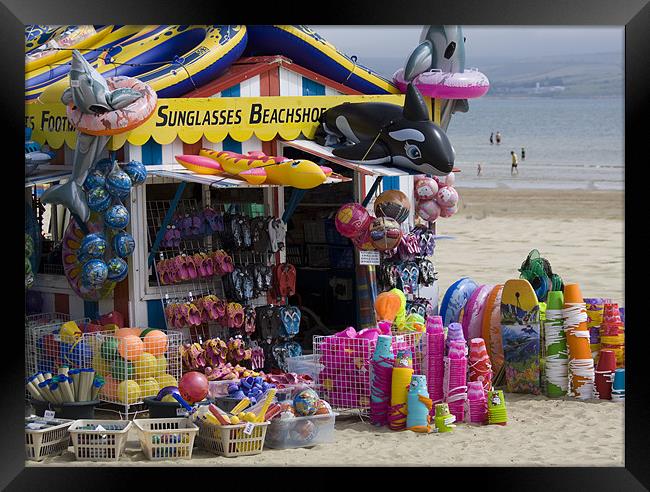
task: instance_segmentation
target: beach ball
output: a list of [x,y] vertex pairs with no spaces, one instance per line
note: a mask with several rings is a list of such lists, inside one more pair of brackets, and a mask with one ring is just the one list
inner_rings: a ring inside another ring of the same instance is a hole
[[139,379],[143,379],[147,377],[153,377],[157,372],[157,366],[158,368],[157,360],[155,356],[147,352],[142,352],[139,357],[135,360],[134,364],[136,373],[136,377]]
[[399,223],[401,223],[408,218],[410,211],[410,203],[408,197],[402,192],[398,190],[386,190],[379,195],[375,200],[374,205],[374,209],[376,217],[386,217],[394,219]]
[[290,431],[289,436],[291,440],[298,444],[303,445],[307,444],[315,438],[318,434],[318,430],[313,422],[309,420],[303,420],[296,423]]
[[123,170],[130,178],[133,186],[138,185],[142,183],[146,180],[147,174],[146,168],[141,162],[135,161],[131,161],[124,166]]
[[104,187],[96,187],[88,191],[86,195],[86,199],[88,206],[91,211],[102,213],[106,211],[110,206],[112,199],[110,195]]
[[155,356],[160,356],[166,353],[168,348],[168,338],[166,334],[160,330],[153,330],[144,335],[144,351],[152,354]]
[[318,408],[319,396],[314,390],[310,389],[305,389],[299,393],[295,396],[293,401],[296,412],[301,416],[306,416],[313,415],[317,412]]
[[[360,235],[352,239],[353,244],[360,250],[373,250],[375,249],[371,239],[370,230],[370,222],[366,228],[364,229]],[[373,220],[376,218],[372,217],[370,218]]]
[[113,282],[119,282],[123,280],[127,277],[128,273],[128,264],[124,259],[115,257],[110,259],[107,263],[108,272],[107,279]]
[[454,205],[453,207],[441,208],[440,211],[440,216],[446,218],[453,216],[458,210],[458,206]]
[[430,200],[434,199],[438,191],[439,187],[437,182],[433,178],[427,177],[422,178],[416,179],[414,187],[414,193],[416,200]]
[[99,233],[93,233],[87,235],[82,239],[80,247],[78,251],[77,256],[80,262],[84,262],[91,259],[99,259],[103,257],[108,245],[103,235]]
[[340,207],[335,217],[335,226],[338,232],[343,236],[349,238],[353,238],[360,234],[368,225],[371,220],[370,214],[368,212],[365,207],[357,203],[347,203]]
[[159,393],[160,389],[159,385],[155,378],[151,377],[146,377],[148,378],[141,379],[137,381],[139,385],[140,389],[140,394],[142,398],[149,397],[154,397]]
[[127,173],[116,167],[108,176],[106,179],[106,188],[109,194],[114,197],[122,199],[127,197],[131,191],[132,183],[131,179]]
[[100,351],[101,356],[106,362],[111,362],[116,359],[117,355],[118,345],[118,339],[111,337],[105,339],[101,346]]
[[167,361],[165,355],[161,355],[156,357],[156,364],[155,373],[156,377],[157,375],[164,374],[167,370]]
[[455,174],[452,172],[450,172],[445,178],[445,184],[448,186],[453,186],[455,183]]
[[416,214],[421,218],[429,222],[434,222],[440,215],[441,209],[437,202],[433,200],[428,200],[419,202],[416,206]]
[[137,336],[137,337],[141,336],[142,329],[137,327],[127,327],[123,328],[120,328],[116,329],[115,334],[116,338],[120,338],[128,336]]
[[123,205],[117,204],[119,205],[114,205],[108,208],[105,213],[104,218],[105,225],[111,228],[116,229],[123,229],[129,224],[130,216],[128,211]]
[[92,362],[92,366],[95,370],[98,375],[106,376],[109,372],[109,368],[98,350],[93,357]]
[[181,378],[178,384],[179,391],[183,399],[187,402],[191,404],[201,401],[208,395],[208,379],[204,374],[197,371],[191,371],[184,374]]
[[114,164],[110,158],[103,158],[96,162],[93,169],[99,172],[105,176],[109,174],[113,168]]
[[123,403],[127,404],[131,404],[136,402],[140,400],[141,396],[141,392],[140,387],[136,381],[129,379],[130,380],[125,380],[119,383],[117,387],[117,396],[119,400]]
[[91,259],[82,266],[81,279],[82,286],[89,290],[101,288],[107,280],[108,274],[108,268],[106,263],[99,259]]
[[436,200],[439,205],[443,208],[447,208],[452,207],[458,203],[459,198],[458,194],[454,188],[449,186],[444,187],[440,188],[436,196]]
[[109,400],[115,400],[117,396],[117,392],[118,382],[113,379],[110,375],[104,375],[105,382],[104,386],[100,390],[100,394],[103,394],[104,397]]
[[88,191],[94,188],[100,187],[104,187],[106,183],[106,179],[104,175],[100,172],[95,170],[96,171],[90,171],[87,176],[83,184],[83,190]]
[[113,363],[111,369],[111,376],[117,380],[122,381],[128,379],[133,379],[135,376],[135,372],[134,365],[130,362],[127,361],[122,358],[118,357]]
[[388,217],[378,217],[371,223],[370,230],[371,241],[375,249],[381,251],[385,251],[393,249],[397,247],[402,237],[402,232],[399,224],[395,219]]
[[178,386],[178,383],[176,379],[171,375],[167,373],[166,373],[156,376],[155,378],[161,388],[164,388],[170,386],[174,386],[174,387]]
[[132,254],[135,248],[135,240],[128,232],[122,231],[117,234],[113,237],[112,244],[113,250],[115,254],[122,258],[125,258]]
[[138,359],[144,351],[144,344],[142,340],[137,336],[133,335],[118,338],[118,351],[121,356],[125,359],[130,361],[134,361]]

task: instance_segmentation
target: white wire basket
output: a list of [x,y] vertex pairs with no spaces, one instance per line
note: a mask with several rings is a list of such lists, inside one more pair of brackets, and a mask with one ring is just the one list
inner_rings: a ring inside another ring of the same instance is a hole
[[[132,424],[132,421],[104,420],[93,420],[81,419],[75,421],[69,428],[70,435],[74,446],[75,456],[78,461],[118,461],[126,446],[128,434]],[[104,429],[95,429],[98,425]],[[93,429],[87,429],[91,425]]]
[[58,419],[44,419],[40,417],[26,418],[26,422],[41,422],[45,421],[58,424],[44,429],[25,429],[25,434],[26,456],[27,460],[40,461],[48,457],[62,454],[68,447],[70,443],[70,436],[68,429],[73,422],[72,420]]
[[200,429],[187,418],[161,418],[159,419],[134,419],[133,423],[138,431],[141,447],[148,460],[182,459],[191,459],[195,436]]
[[[345,338],[332,336],[313,336],[313,352],[322,367],[318,374],[316,388],[321,398],[329,402],[333,409],[340,411],[351,410],[357,410],[363,414],[368,414],[370,407],[370,365],[376,342],[362,338]],[[425,338],[423,333],[404,333],[392,336],[392,350],[395,355],[400,350],[410,350],[413,356],[414,374],[422,374],[425,345]]]
[[[199,420],[197,423],[199,428],[198,439],[199,445],[206,450],[210,452],[221,456],[228,457],[246,456],[260,454],[263,450],[266,433],[269,422],[259,423],[230,425],[222,426]],[[247,433],[249,429],[251,433]]]

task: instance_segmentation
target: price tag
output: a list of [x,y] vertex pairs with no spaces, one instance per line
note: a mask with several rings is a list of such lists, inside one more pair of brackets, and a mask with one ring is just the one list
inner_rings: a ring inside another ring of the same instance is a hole
[[454,421],[455,423],[456,417],[454,416],[449,417],[445,418],[444,423],[446,426],[451,425]]
[[243,431],[244,434],[248,435],[252,434],[253,430],[254,430],[255,426],[252,422],[248,422],[245,427]]
[[55,417],[55,412],[51,410],[45,410],[44,415],[44,416],[46,419],[50,419]]
[[177,416],[185,416],[186,412],[186,410],[182,407],[180,407],[176,409],[176,412]]
[[380,265],[380,251],[374,251],[360,250],[359,253],[359,265]]

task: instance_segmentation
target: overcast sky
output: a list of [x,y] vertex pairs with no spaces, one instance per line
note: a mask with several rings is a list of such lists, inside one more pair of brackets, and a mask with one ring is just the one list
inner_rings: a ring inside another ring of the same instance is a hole
[[[491,58],[520,58],[549,55],[623,52],[624,34],[624,27],[541,27],[537,26],[525,27],[499,26],[462,26],[466,39],[466,52],[468,60]],[[389,58],[407,58],[413,48],[418,45],[422,26],[309,26],[347,55],[357,55],[362,64],[364,59]]]

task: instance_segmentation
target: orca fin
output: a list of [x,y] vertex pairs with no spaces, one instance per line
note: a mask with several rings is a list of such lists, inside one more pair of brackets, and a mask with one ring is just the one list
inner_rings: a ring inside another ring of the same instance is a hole
[[408,82],[412,81],[417,76],[427,71],[431,67],[433,47],[430,41],[426,40],[416,47],[409,57],[404,70],[404,79]]
[[429,112],[426,104],[421,92],[417,89],[413,83],[409,83],[406,94],[403,111],[404,118],[410,121],[425,121],[429,120]]
[[348,160],[355,161],[360,161],[364,160],[371,161],[384,158],[389,157],[388,151],[384,144],[378,140],[373,142],[373,140],[366,140],[355,144],[338,147],[333,149],[332,152],[335,156]]

